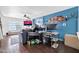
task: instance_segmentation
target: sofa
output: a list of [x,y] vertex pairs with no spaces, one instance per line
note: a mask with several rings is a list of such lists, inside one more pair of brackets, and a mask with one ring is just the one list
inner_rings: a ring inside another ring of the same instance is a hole
[[42,33],[34,32],[32,31],[22,30],[21,37],[22,35],[22,43],[24,44],[28,43],[26,42],[32,39],[36,39],[37,38],[42,41]]
[[68,46],[79,50],[79,40],[77,35],[69,34],[65,34],[64,39],[64,44]]

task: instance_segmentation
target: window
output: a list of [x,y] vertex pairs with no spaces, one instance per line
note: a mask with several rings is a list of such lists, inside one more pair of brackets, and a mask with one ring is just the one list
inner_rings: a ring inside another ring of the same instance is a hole
[[17,31],[21,30],[21,26],[19,22],[17,21],[10,21],[8,22],[9,30],[10,31]]

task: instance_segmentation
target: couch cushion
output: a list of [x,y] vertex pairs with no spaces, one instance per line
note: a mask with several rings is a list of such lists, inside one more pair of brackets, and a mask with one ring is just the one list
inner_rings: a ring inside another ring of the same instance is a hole
[[77,32],[77,36],[79,40],[79,32]]

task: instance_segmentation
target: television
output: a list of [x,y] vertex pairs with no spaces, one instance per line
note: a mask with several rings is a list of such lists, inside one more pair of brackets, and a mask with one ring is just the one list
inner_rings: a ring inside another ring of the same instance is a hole
[[47,30],[56,30],[56,25],[58,24],[47,24],[46,27],[47,25]]
[[24,21],[24,25],[32,25],[32,21],[28,20],[30,21]]

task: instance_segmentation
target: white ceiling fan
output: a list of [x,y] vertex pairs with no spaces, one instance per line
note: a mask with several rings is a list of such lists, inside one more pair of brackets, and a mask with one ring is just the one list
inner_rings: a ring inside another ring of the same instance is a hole
[[30,19],[30,16],[28,14],[24,14],[24,17]]

